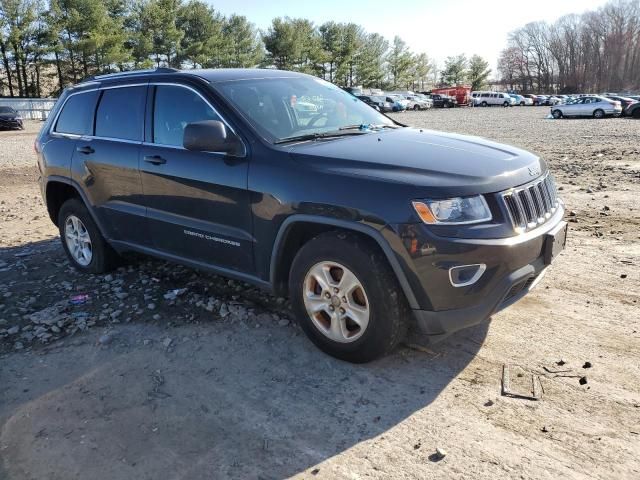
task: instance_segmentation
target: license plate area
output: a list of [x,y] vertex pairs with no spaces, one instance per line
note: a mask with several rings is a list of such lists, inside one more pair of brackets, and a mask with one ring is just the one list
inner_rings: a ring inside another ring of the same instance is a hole
[[568,226],[566,222],[562,221],[552,230],[545,235],[543,251],[544,261],[545,265],[552,264],[553,260],[565,249]]

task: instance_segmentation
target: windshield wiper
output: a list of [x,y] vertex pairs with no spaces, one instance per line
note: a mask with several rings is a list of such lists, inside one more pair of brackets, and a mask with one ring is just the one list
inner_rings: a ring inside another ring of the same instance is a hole
[[377,130],[385,128],[389,128],[394,129],[399,127],[395,125],[379,124],[353,124],[355,125],[350,125],[338,128],[340,131],[349,130],[359,130],[363,131],[372,130]]
[[331,138],[344,136],[365,134],[370,133],[366,130],[344,130],[340,129],[340,130],[321,133],[314,133],[295,136],[287,137],[274,141],[274,144],[280,144],[292,142],[299,141],[315,140],[325,138]]

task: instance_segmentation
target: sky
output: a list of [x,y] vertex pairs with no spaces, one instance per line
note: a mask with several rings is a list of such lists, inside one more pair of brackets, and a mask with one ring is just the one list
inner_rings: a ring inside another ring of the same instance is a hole
[[446,57],[463,53],[469,56],[477,54],[488,60],[495,72],[498,55],[505,46],[509,32],[529,22],[541,20],[552,22],[565,14],[578,13],[595,9],[605,4],[607,0],[538,0],[534,1],[498,0],[483,2],[476,0],[368,0],[364,1],[344,0],[206,0],[223,15],[237,14],[245,16],[260,29],[266,29],[273,18],[280,16],[301,17],[309,19],[317,25],[329,21],[359,23],[370,33],[377,32],[391,41],[395,35],[399,35],[415,53],[427,53],[441,68]]

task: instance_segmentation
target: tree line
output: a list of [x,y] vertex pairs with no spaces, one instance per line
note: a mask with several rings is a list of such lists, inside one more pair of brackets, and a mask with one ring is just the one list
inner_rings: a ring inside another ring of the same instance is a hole
[[487,61],[476,55],[468,59],[463,55],[448,58],[441,72],[425,53],[414,53],[398,35],[390,42],[379,34],[366,32],[363,27],[354,23],[327,22],[319,25],[302,18],[274,18],[267,29],[260,31],[245,17],[237,15],[224,16],[203,0],[0,0],[0,95],[31,97],[56,95],[65,87],[92,75],[152,67],[200,68],[247,67],[278,68],[310,73],[342,86],[361,86],[370,88],[423,90],[439,81],[451,85],[468,82],[478,89],[486,82],[490,72]]
[[640,0],[614,0],[594,11],[589,11],[581,15],[566,15],[551,24],[544,22],[532,22],[514,31],[509,35],[507,47],[499,55],[498,69],[502,83],[510,88],[525,92],[547,93],[563,93],[625,91],[640,89]]

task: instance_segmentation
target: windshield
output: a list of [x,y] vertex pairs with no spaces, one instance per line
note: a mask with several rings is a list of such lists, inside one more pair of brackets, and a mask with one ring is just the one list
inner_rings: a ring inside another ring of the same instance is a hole
[[395,126],[392,121],[357,98],[332,84],[312,77],[255,79],[221,82],[214,85],[233,104],[261,135],[275,142],[292,137],[333,132],[355,125],[370,126]]
[[0,114],[16,113],[15,112],[11,107],[4,106],[0,106]]

